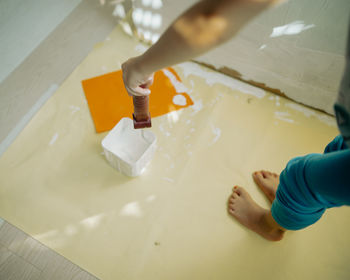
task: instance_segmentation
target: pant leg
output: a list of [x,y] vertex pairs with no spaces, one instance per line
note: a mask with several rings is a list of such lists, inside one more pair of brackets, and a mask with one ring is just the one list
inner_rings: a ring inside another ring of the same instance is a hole
[[344,205],[350,205],[350,183],[348,174],[350,171],[350,149],[343,145],[344,141],[341,137],[337,137],[325,148],[325,154],[312,154],[302,157],[295,158],[290,161],[280,175],[280,183],[271,209],[272,215],[278,224],[287,229],[292,230],[296,230],[304,228],[314,223],[319,220],[326,209],[332,207]]

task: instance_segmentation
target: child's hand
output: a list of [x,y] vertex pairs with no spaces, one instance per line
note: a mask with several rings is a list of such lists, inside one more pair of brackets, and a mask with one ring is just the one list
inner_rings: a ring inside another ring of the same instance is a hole
[[124,85],[130,97],[131,96],[146,96],[151,93],[149,89],[153,82],[153,74],[147,74],[143,73],[141,69],[138,65],[138,57],[136,57],[128,60],[122,64],[122,68]]

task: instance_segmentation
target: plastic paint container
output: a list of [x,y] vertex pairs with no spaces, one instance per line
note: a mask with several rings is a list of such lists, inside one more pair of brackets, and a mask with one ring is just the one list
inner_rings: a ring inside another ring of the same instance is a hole
[[123,118],[118,123],[108,134],[102,141],[102,147],[103,147],[105,156],[110,165],[125,175],[132,177],[135,177],[141,175],[153,157],[156,149],[156,137],[154,133],[149,130],[134,129],[133,119]]

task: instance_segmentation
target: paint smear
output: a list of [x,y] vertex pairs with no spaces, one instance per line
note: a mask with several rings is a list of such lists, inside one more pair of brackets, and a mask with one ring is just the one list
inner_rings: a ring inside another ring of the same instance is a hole
[[55,133],[51,139],[49,143],[49,146],[51,146],[55,143],[58,138],[59,134],[57,133]]
[[217,142],[221,135],[221,129],[217,127],[216,127],[212,124],[210,124],[210,125],[212,132],[215,136],[215,137],[212,142],[211,145],[215,144]]
[[289,115],[290,117],[290,114],[286,112],[275,112],[275,117],[280,120],[290,123],[294,123],[294,120],[288,118]]
[[[129,97],[125,89],[122,78],[122,70],[109,73],[104,75],[81,81],[89,107],[95,126],[97,132],[103,132],[111,129],[124,117],[132,118],[133,108],[132,98]],[[186,105],[178,105],[173,103],[174,96],[178,95],[178,91],[186,89],[182,84],[180,79],[177,74],[171,67],[164,71],[159,71],[154,74],[154,82],[150,89],[151,91],[149,109],[152,118],[185,108],[194,104],[189,95],[184,91],[180,92],[186,99]]]
[[330,126],[335,127],[337,126],[335,118],[322,113],[320,113],[316,112],[311,109],[305,107],[301,105],[294,103],[286,103],[285,106],[291,108],[304,114],[305,116],[310,117],[315,117],[321,121],[322,122]]
[[191,114],[193,115],[197,113],[202,110],[203,106],[202,99],[197,100],[199,101],[195,101],[195,104],[190,108],[192,108],[194,112]]
[[173,103],[180,106],[186,106],[187,102],[186,97],[182,96],[184,95],[179,94],[177,96],[176,94],[173,98]]
[[301,32],[309,29],[315,27],[315,24],[305,25],[303,21],[295,21],[288,24],[281,26],[274,27],[272,32],[270,35],[271,38],[273,38],[285,35],[293,35],[301,33]]
[[191,74],[205,79],[206,83],[211,86],[215,84],[220,84],[228,87],[233,90],[237,90],[243,93],[252,95],[259,98],[263,98],[266,94],[264,90],[257,88],[245,83],[228,76],[216,71],[212,71],[204,70],[204,68],[197,64],[192,62],[187,62],[177,65],[182,68],[185,77],[187,78]]
[[72,105],[70,105],[69,108],[71,109],[71,113],[73,114],[80,110],[80,107]]
[[162,71],[169,79],[175,88],[176,92],[179,93],[188,92],[188,90],[184,85],[173,73],[166,69],[163,69]]

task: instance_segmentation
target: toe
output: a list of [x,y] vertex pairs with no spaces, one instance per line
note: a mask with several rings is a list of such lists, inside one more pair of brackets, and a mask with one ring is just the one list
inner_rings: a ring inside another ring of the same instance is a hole
[[242,187],[236,186],[234,190],[235,193],[239,196],[241,196],[244,190]]
[[264,170],[262,171],[261,172],[261,173],[263,177],[264,178],[268,178],[270,176],[270,172]]
[[253,176],[254,181],[257,183],[262,182],[264,178],[263,174],[260,170],[260,172],[255,172]]
[[230,212],[234,211],[234,205],[229,203],[228,205],[228,209],[226,209]]
[[233,216],[235,216],[235,210],[232,208],[228,208],[228,213]]

